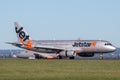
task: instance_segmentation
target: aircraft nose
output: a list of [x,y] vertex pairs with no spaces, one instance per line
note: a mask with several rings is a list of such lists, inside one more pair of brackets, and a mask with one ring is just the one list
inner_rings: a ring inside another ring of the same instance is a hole
[[111,49],[112,51],[116,51],[116,47],[113,46]]
[[113,46],[109,46],[107,47],[110,52],[114,52],[116,49],[117,48]]

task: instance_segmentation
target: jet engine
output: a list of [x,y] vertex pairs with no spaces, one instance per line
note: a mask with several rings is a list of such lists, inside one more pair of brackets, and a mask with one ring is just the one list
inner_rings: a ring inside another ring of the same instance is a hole
[[60,52],[59,56],[67,57],[71,57],[75,56],[75,51],[69,50],[64,51]]

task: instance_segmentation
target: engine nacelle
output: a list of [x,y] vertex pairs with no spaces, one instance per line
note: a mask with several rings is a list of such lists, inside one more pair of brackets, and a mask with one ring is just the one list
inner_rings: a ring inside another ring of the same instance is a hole
[[79,56],[84,57],[93,57],[94,55],[94,53],[90,53],[86,52],[88,53],[82,53],[78,54]]
[[60,54],[58,55],[65,57],[73,57],[75,54],[75,52],[71,50],[68,50],[60,52]]

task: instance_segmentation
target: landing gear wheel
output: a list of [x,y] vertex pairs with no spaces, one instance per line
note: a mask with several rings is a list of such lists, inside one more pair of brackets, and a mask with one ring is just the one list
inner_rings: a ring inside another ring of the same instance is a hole
[[58,59],[62,59],[62,56],[58,56]]

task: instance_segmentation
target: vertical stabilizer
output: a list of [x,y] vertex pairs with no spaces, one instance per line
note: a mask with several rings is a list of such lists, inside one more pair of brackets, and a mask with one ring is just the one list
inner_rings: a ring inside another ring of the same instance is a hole
[[15,27],[15,31],[17,35],[18,39],[19,42],[24,45],[29,49],[32,48],[32,42],[30,37],[27,32],[23,29],[22,24],[21,26],[18,22],[14,22]]

